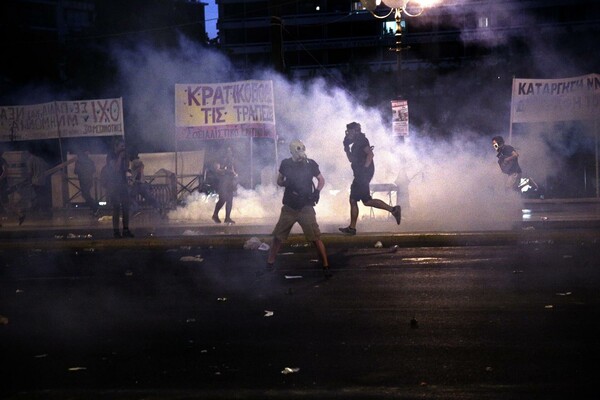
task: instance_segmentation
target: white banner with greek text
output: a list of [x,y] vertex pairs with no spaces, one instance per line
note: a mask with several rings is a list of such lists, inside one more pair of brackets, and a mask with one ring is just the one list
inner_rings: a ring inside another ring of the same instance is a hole
[[175,84],[175,115],[178,140],[193,140],[226,139],[245,137],[275,137],[275,121],[273,87],[272,81],[249,80],[228,83],[208,84]]
[[559,79],[513,79],[511,109],[511,123],[553,122],[562,121],[598,119],[600,114],[600,74],[589,74],[583,76]]
[[71,101],[58,101],[40,104],[17,106],[0,106],[0,141],[11,141],[34,140],[74,137],[119,136],[124,135],[122,97],[112,99],[102,99]]

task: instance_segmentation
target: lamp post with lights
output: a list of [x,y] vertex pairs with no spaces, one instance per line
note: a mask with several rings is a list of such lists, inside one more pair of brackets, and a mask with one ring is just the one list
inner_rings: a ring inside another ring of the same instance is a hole
[[[396,95],[401,98],[402,83],[401,64],[401,51],[403,50],[402,39],[402,18],[404,14],[410,17],[416,17],[420,15],[429,7],[441,2],[441,0],[360,0],[364,8],[370,12],[375,17],[379,19],[387,19],[390,15],[394,14],[396,27],[394,35],[395,37],[395,47],[389,49],[396,53],[397,71],[397,91]],[[402,140],[405,138],[401,136]]]

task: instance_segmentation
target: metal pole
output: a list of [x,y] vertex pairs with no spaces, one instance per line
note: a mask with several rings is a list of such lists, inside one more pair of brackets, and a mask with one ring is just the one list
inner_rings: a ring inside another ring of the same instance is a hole
[[594,128],[596,139],[596,198],[600,197],[600,187],[598,187],[598,183],[600,180],[598,177],[598,169],[599,171],[598,164],[598,120],[594,120]]

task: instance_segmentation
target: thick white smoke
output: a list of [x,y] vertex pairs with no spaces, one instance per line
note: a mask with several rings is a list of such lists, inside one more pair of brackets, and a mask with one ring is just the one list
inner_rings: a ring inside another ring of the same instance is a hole
[[[298,138],[306,144],[308,156],[318,162],[327,184],[316,209],[319,221],[334,227],[347,225],[349,218],[348,196],[352,175],[342,144],[346,124],[353,121],[359,122],[374,148],[376,173],[372,183],[401,185],[400,205],[406,210],[403,224],[398,228],[388,217],[387,213],[361,206],[359,230],[383,229],[393,231],[426,230],[462,230],[501,229],[509,227],[520,208],[518,199],[505,196],[502,190],[502,177],[496,164],[490,138],[474,144],[471,140],[477,133],[461,132],[459,136],[451,132],[444,141],[428,142],[427,133],[412,129],[410,139],[401,145],[390,134],[391,128],[385,121],[390,109],[373,109],[360,104],[346,91],[319,79],[309,82],[293,82],[275,73],[262,71],[254,76],[237,76],[226,57],[182,40],[180,51],[159,51],[143,46],[128,50],[120,49],[113,54],[120,66],[120,82],[128,105],[127,114],[139,124],[142,139],[159,148],[172,148],[174,116],[173,95],[175,83],[210,83],[246,79],[268,79],[273,80],[276,104],[277,132],[288,140]],[[281,205],[282,190],[274,186],[272,175],[255,190],[239,188],[234,203],[232,218],[239,223],[274,223]],[[209,223],[217,197],[193,194],[186,200],[186,204],[169,213],[171,219]],[[389,202],[388,193],[380,192],[373,196]],[[287,146],[283,146],[279,161],[288,157]],[[267,154],[272,164],[275,170],[274,155]],[[390,201],[396,205],[396,192]]]

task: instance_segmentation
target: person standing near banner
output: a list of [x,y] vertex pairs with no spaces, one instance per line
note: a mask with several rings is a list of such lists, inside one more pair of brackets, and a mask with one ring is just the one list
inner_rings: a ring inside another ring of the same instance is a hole
[[518,160],[519,156],[515,149],[512,146],[505,144],[504,140],[502,136],[496,136],[492,138],[492,144],[497,153],[498,162],[501,172],[507,175],[505,182],[505,192],[514,191],[519,191],[519,186],[522,176],[522,172]]
[[94,161],[89,156],[89,150],[86,149],[78,152],[74,168],[74,172],[77,176],[80,184],[80,191],[81,195],[84,199],[86,204],[95,216],[98,212],[99,208],[91,193],[91,189],[93,188],[94,180],[94,176],[96,172],[96,167]]
[[31,210],[40,217],[49,217],[51,214],[51,194],[50,177],[45,173],[49,168],[48,163],[36,152],[28,151],[28,155],[26,163],[29,181],[30,181],[34,194]]
[[356,226],[359,214],[358,201],[362,201],[365,206],[386,210],[393,215],[398,225],[401,223],[401,207],[398,205],[392,207],[379,199],[374,199],[371,197],[370,182],[374,175],[373,149],[365,135],[361,130],[361,125],[356,122],[352,122],[346,125],[346,131],[343,143],[345,152],[352,168],[354,179],[351,185],[349,200],[350,204],[350,225],[339,229],[343,233],[349,235],[356,235]]
[[9,165],[5,158],[3,157],[3,153],[0,153],[0,214],[5,214],[8,206],[8,169]]
[[[127,173],[129,166],[129,161],[124,140],[120,138],[114,142],[113,147],[107,154],[106,165],[101,177],[104,182],[113,211],[112,216],[112,221],[114,236],[116,238],[130,238],[134,237],[129,228],[129,208],[130,204],[127,177]],[[122,223],[123,229],[121,234],[119,227],[119,222],[122,212]]]
[[237,174],[234,165],[234,155],[231,147],[227,146],[225,154],[220,161],[215,162],[213,171],[218,180],[217,186],[218,200],[215,206],[212,218],[215,223],[222,223],[217,214],[225,204],[225,223],[233,224],[236,222],[231,219],[232,206],[234,193],[237,187]]

